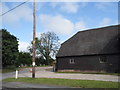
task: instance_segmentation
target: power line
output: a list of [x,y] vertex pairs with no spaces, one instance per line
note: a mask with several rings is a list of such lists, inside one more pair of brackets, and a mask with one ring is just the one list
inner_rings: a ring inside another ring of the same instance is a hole
[[22,5],[29,1],[30,0],[28,0],[24,2],[11,9],[0,15],[1,16],[2,16],[13,10]]

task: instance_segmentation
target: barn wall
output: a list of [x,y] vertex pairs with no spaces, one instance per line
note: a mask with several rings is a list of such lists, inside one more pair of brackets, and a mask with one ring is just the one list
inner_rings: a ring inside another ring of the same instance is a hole
[[[58,70],[74,70],[78,71],[76,70],[80,71],[78,70],[83,71],[91,71],[106,72],[118,72],[118,65],[119,57],[120,55],[95,55],[93,56],[81,56],[77,57],[79,56],[75,57],[57,57],[57,61],[56,68]],[[75,63],[74,64],[70,64],[70,59],[74,59],[75,61]],[[105,57],[105,62],[101,62],[101,57]]]

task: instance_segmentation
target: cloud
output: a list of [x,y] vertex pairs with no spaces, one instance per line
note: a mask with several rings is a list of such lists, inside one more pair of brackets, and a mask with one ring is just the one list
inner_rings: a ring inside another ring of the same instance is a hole
[[40,15],[39,19],[40,17],[40,21],[41,21],[45,31],[52,31],[59,34],[69,34],[73,31],[74,27],[74,25],[70,20],[66,19],[59,15],[57,16],[56,16],[42,15]]
[[56,34],[63,35],[69,35],[73,33],[74,32],[80,31],[81,30],[86,29],[86,27],[85,22],[81,21],[74,23],[71,21],[59,15],[53,16],[42,14],[44,15],[40,15],[39,18],[43,26],[44,31],[52,31],[56,33]]
[[2,3],[0,3],[0,16],[2,13]]
[[52,2],[49,4],[52,8],[56,8],[56,7],[61,5],[61,3],[56,2]]
[[77,30],[81,31],[87,29],[85,25],[85,22],[84,21],[80,21],[80,22],[75,23],[75,30]]
[[101,10],[104,11],[108,10],[112,7],[115,7],[113,6],[114,4],[110,2],[99,2],[95,4],[95,8],[96,7]]
[[29,51],[27,50],[28,46],[29,46],[31,45],[27,42],[19,41],[19,48],[18,46],[20,52],[21,51]]
[[[37,2],[36,5],[36,12],[41,10],[45,4],[45,2]],[[33,8],[33,5],[32,6]]]
[[111,24],[111,19],[109,18],[103,18],[101,22],[100,21],[99,26],[107,26]]
[[41,36],[41,32],[37,32],[36,35],[36,37],[40,38],[39,37]]
[[[11,11],[4,15],[2,17],[3,24],[12,24],[10,25],[18,23],[20,20],[30,21],[31,23],[32,19],[32,10],[29,6],[28,4],[25,4],[17,8],[12,11]],[[2,6],[2,13],[4,13],[9,10],[11,9],[3,3]],[[15,6],[16,6],[16,5],[15,4]]]
[[63,2],[61,3],[57,2],[54,2],[50,3],[50,6],[53,8],[58,8],[60,11],[68,13],[78,13],[76,12],[80,9],[79,8],[85,7],[87,4],[87,2],[80,2],[82,3],[74,2]]
[[79,4],[77,3],[66,2],[68,3],[64,3],[60,9],[65,12],[70,13],[76,13],[77,12],[79,8]]
[[[0,16],[2,13],[2,3],[0,3]],[[2,27],[2,18],[0,18],[0,30]]]

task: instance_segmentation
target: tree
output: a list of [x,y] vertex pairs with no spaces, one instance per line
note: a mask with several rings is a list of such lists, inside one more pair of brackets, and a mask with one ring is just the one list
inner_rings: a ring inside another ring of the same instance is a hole
[[[37,55],[39,55],[43,57],[46,61],[46,64],[49,65],[52,63],[53,59],[53,57],[55,57],[57,52],[59,48],[59,44],[60,46],[59,41],[59,37],[53,32],[49,32],[45,33],[42,33],[39,38],[36,38],[36,51]],[[29,50],[32,51],[31,47]]]
[[18,57],[18,52],[19,54],[18,47],[18,43],[17,38],[13,35],[10,34],[7,30],[3,29],[1,30],[2,32],[2,63],[3,67],[12,66],[13,65],[17,65]]
[[19,55],[19,60],[18,61],[19,65],[26,65],[30,66],[32,62],[32,58],[30,54],[31,53],[25,52],[20,52]]

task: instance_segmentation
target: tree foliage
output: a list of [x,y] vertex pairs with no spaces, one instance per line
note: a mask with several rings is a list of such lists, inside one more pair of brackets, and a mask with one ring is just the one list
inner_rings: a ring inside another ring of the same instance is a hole
[[32,58],[30,54],[31,53],[25,52],[21,52],[19,53],[19,57],[18,64],[21,65],[26,65],[30,66],[32,63]]
[[[47,65],[50,65],[51,64],[53,60],[52,57],[56,57],[55,56],[59,48],[59,44],[60,46],[59,41],[59,37],[53,32],[48,32],[46,33],[42,33],[39,38],[36,38],[36,51],[37,55],[42,56],[45,60]],[[32,52],[32,48],[28,49]]]
[[14,65],[17,65],[18,59],[18,53],[19,55],[18,47],[18,43],[17,38],[13,35],[10,34],[7,30],[3,29],[1,30],[2,32],[2,63],[3,67]]

